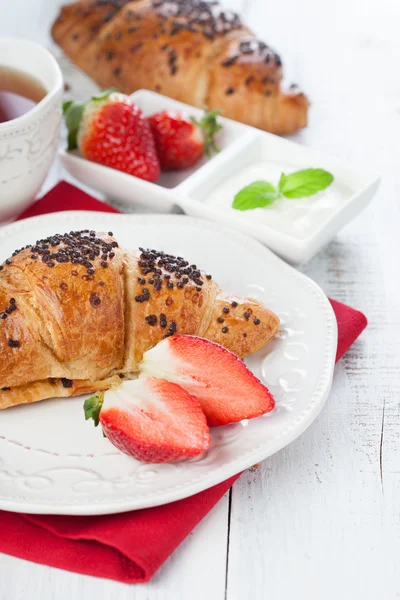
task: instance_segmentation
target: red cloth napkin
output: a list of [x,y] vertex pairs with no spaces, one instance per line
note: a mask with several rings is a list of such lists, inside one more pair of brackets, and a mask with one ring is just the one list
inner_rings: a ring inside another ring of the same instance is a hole
[[[158,507],[113,515],[86,517],[29,515],[0,511],[0,551],[21,558],[75,572],[113,579],[128,583],[146,582],[240,476],[236,475],[223,483],[189,498]],[[63,210],[90,210],[118,212],[109,206],[96,200],[82,191],[65,182],[61,182],[43,198],[39,200],[19,217],[23,218]],[[338,302],[331,300],[338,323],[339,334],[337,356],[337,361],[366,327],[367,321],[363,314]]]

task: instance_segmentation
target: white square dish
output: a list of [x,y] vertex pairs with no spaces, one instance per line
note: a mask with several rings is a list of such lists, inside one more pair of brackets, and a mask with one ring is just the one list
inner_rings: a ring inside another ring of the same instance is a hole
[[[157,212],[171,212],[177,204],[187,215],[208,219],[228,225],[248,234],[260,241],[291,263],[303,263],[309,260],[370,202],[379,187],[379,178],[359,172],[345,163],[288,140],[221,117],[223,128],[218,140],[221,151],[209,160],[205,159],[193,168],[179,172],[163,173],[158,182],[153,184],[104,166],[90,162],[76,154],[61,150],[60,155],[64,167],[77,179],[130,207],[140,205]],[[330,213],[323,216],[311,229],[301,236],[285,233],[257,218],[252,220],[244,213],[208,204],[204,201],[214,189],[234,174],[260,160],[278,165],[283,164],[289,169],[296,170],[314,167],[327,169],[334,175],[336,188],[342,192],[343,199]],[[202,111],[159,94],[145,90],[139,90],[131,96],[147,115],[166,109],[183,110],[191,115],[200,116]]]
[[[157,183],[151,183],[108,167],[91,162],[81,157],[77,151],[69,152],[60,149],[60,155],[63,166],[78,180],[112,198],[127,207],[140,206],[159,213],[169,213],[174,211],[174,206],[179,205],[177,191],[181,184],[203,169],[210,162],[205,158],[195,167],[182,171],[162,173]],[[204,111],[171,99],[163,95],[145,90],[140,90],[131,95],[135,103],[142,109],[146,116],[153,114],[162,110],[182,110],[196,117],[201,117]],[[226,119],[220,119],[223,123],[223,129],[218,139],[220,153],[212,159],[223,157],[227,149],[241,145],[247,129],[245,125]]]

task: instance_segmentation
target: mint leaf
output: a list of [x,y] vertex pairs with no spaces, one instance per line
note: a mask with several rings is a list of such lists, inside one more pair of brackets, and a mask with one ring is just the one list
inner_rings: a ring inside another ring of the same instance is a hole
[[289,175],[282,174],[279,183],[279,191],[286,197],[292,199],[305,197],[313,195],[325,189],[330,186],[334,179],[332,174],[322,169],[311,169],[300,170]]
[[277,199],[279,198],[279,193],[272,184],[264,181],[255,181],[245,187],[236,194],[232,206],[235,209],[243,211],[256,208],[265,207],[273,203]]
[[104,399],[104,392],[97,392],[86,400],[84,403],[84,411],[86,420],[93,419],[95,427],[99,426],[100,418],[100,414]]

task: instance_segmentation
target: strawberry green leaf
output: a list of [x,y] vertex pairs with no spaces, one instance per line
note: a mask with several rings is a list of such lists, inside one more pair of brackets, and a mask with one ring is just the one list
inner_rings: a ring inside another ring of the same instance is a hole
[[72,150],[77,148],[77,132],[75,131],[68,133],[67,140],[68,146],[68,150]]
[[279,183],[279,191],[287,198],[293,199],[310,196],[329,187],[334,179],[332,174],[322,169],[315,169],[311,168],[292,173],[289,175],[282,174]]
[[273,203],[278,199],[280,194],[276,189],[273,184],[263,181],[255,181],[245,187],[236,194],[232,206],[234,209],[243,211],[252,209],[265,207]]
[[84,403],[84,411],[86,420],[93,419],[95,427],[99,426],[100,418],[100,414],[104,399],[104,392],[97,392],[86,400]]
[[77,136],[82,115],[85,107],[85,103],[72,101],[70,102],[64,103],[63,108],[64,117],[66,126],[68,130],[68,150],[71,150],[77,147]]
[[94,96],[92,98],[93,101],[99,101],[103,100],[107,98],[113,93],[119,91],[115,88],[111,87],[112,88],[107,88],[99,92]]
[[71,100],[63,102],[62,107],[62,111],[64,115],[65,115],[70,106],[73,104],[73,100]]
[[216,144],[215,139],[215,135],[222,129],[222,125],[217,121],[218,117],[221,113],[220,109],[214,111],[206,112],[200,120],[199,120],[194,117],[190,118],[193,123],[198,126],[203,130],[204,137],[205,151],[206,156],[210,157],[212,152],[216,153],[220,151]]

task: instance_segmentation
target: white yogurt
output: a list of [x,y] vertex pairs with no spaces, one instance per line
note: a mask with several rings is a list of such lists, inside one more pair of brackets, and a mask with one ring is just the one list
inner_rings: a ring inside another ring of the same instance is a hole
[[294,199],[280,198],[267,207],[241,211],[232,208],[232,203],[236,194],[244,187],[255,181],[261,180],[269,182],[277,186],[282,172],[286,174],[299,170],[298,166],[264,161],[245,166],[240,171],[229,176],[209,193],[204,199],[205,203],[224,209],[249,220],[264,224],[280,232],[302,239],[310,237],[338,208],[350,195],[349,191],[341,189],[334,183],[325,190],[309,197]]

